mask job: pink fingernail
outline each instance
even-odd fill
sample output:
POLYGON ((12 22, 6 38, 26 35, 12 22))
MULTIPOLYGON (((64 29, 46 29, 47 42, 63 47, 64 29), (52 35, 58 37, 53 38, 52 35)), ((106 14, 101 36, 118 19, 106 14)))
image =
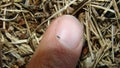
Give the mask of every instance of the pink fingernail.
POLYGON ((59 41, 60 43, 66 47, 70 48, 74 48, 78 46, 80 41, 81 41, 81 40, 83 36, 83 25, 80 23, 79 22, 76 18, 70 15, 65 15, 58 18, 58 27, 56 29, 56 37, 59 41))

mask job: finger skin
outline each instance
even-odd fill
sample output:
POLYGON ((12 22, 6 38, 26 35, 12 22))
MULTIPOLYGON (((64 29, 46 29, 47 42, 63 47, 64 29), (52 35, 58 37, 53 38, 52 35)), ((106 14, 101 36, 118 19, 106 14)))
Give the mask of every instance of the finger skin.
POLYGON ((39 45, 30 61, 26 68, 75 68, 78 60, 80 56, 81 51, 83 46, 83 24, 79 23, 79 21, 74 17, 70 15, 64 15, 62 16, 61 16, 57 18, 53 21, 52 20, 51 24, 46 31, 44 35, 42 40, 41 40, 39 45))

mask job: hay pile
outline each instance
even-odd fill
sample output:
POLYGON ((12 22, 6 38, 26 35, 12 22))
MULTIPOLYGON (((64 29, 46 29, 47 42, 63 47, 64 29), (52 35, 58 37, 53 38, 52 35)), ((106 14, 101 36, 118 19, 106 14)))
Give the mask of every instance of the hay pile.
POLYGON ((83 24, 84 22, 84 29, 85 33, 84 34, 85 38, 85 42, 81 58, 80 59, 76 68, 99 68, 103 67, 108 68, 118 68, 120 65, 120 0, 1 0, 0 3, 0 64, 1 68, 24 68, 25 66, 28 62, 34 52, 40 41, 46 29, 49 25, 51 21, 52 20, 57 17, 61 15, 68 14, 76 16, 83 24))

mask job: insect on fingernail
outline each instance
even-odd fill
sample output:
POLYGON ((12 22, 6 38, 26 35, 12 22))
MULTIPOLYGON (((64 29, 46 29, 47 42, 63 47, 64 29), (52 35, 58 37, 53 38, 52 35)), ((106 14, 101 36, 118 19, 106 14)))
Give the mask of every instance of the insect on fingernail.
POLYGON ((55 36, 59 39, 60 39, 60 36, 59 35, 55 36))

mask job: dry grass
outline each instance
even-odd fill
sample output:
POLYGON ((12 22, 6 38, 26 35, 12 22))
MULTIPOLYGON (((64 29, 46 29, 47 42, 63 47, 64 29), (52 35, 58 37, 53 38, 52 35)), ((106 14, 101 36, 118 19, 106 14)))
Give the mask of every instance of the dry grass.
POLYGON ((0 3, 0 64, 1 68, 24 68, 26 64, 27 64, 35 49, 38 45, 47 27, 53 19, 61 15, 68 14, 76 16, 83 24, 84 22, 85 32, 84 34, 85 38, 85 42, 82 55, 80 60, 76 68, 98 68, 102 67, 109 68, 119 68, 120 64, 120 0, 1 0, 0 3))

